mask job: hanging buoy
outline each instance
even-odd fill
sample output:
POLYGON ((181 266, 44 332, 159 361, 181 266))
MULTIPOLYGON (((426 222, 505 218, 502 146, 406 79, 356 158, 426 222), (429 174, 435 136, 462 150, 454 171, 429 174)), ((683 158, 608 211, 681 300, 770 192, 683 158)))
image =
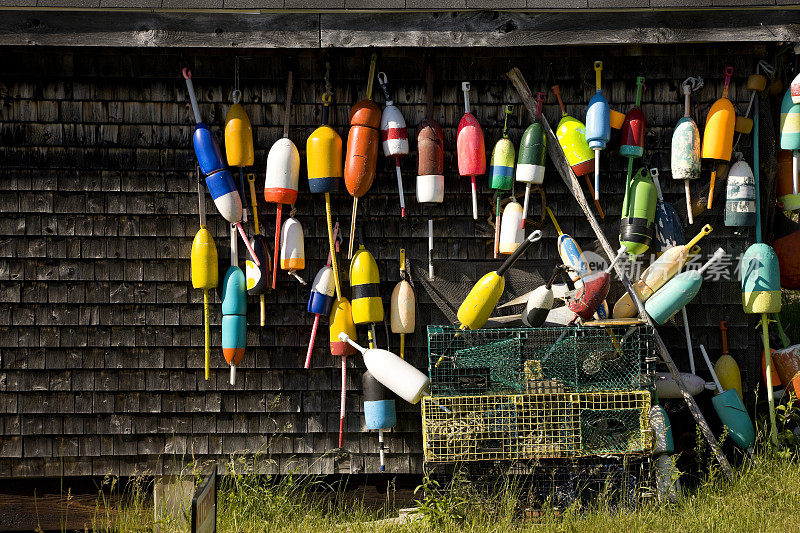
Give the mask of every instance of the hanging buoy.
MULTIPOLYGON (((584 176, 590 195, 594 198, 595 192, 588 175, 594 169, 594 151, 588 146, 584 124, 575 118, 567 114, 561 98, 560 87, 556 84, 552 89, 558 101, 562 115, 556 130, 556 136, 568 163, 577 177, 584 176)), ((598 200, 595 199, 594 203, 600 217, 604 219, 604 213, 598 200)))
POLYGON ((500 224, 500 230, 498 250, 500 254, 509 255, 513 253, 516 249, 524 240, 524 233, 522 220, 523 212, 523 207, 517 202, 513 200, 507 204, 503 210, 502 220, 500 224))
POLYGON ((204 341, 205 377, 207 381, 210 377, 210 335, 209 312, 209 290, 218 287, 218 259, 216 247, 212 236, 206 225, 205 198, 198 179, 198 189, 200 226, 193 240, 191 251, 191 274, 192 284, 195 289, 202 289, 204 298, 204 341))
POLYGON ((637 256, 646 252, 649 247, 652 238, 656 208, 657 196, 655 185, 645 169, 641 167, 638 172, 627 180, 622 207, 622 214, 620 225, 619 241, 621 245, 626 247, 630 256, 637 256))
POLYGON ((755 179, 751 168, 745 161, 741 160, 733 164, 729 171, 726 188, 725 221, 725 226, 742 227, 756 226, 755 189, 755 179))
POLYGON ((191 71, 187 68, 182 68, 182 74, 186 83, 196 123, 193 139, 193 144, 200 169, 206 177, 206 184, 218 210, 225 219, 236 227, 254 261, 259 263, 241 224, 243 214, 241 198, 237 190, 230 172, 226 169, 219 146, 208 127, 202 123, 199 107, 196 98, 191 77, 191 71))
POLYGON ((305 266, 304 239, 303 230, 299 221, 292 216, 284 222, 281 233, 280 256, 280 268, 287 271, 292 276, 303 285, 307 284, 297 272, 304 270, 305 266))
POLYGON ((731 102, 728 98, 728 88, 733 71, 733 67, 726 67, 724 85, 722 97, 713 104, 708 113, 704 130, 701 157, 705 159, 712 159, 713 169, 711 174, 707 209, 712 209, 716 169, 716 165, 720 162, 726 163, 731 159, 735 124, 735 111, 731 102))
MULTIPOLYGON (((240 268, 235 264, 238 260, 233 252, 231 265, 224 276, 222 288, 222 340, 223 356, 230 366, 231 370, 230 377, 230 384, 234 386, 236 377, 236 368, 242 361, 245 353, 247 328, 246 315, 247 306, 246 295, 246 282, 244 274, 240 268)), ((232 232, 232 240, 236 241, 235 236, 232 232)))
MULTIPOLYGON (((444 170, 443 133, 441 127, 433 118, 433 84, 434 80, 433 67, 429 64, 426 70, 426 118, 418 125, 418 172, 416 184, 416 198, 419 203, 442 203, 444 196, 444 170)), ((428 279, 434 279, 433 253, 433 218, 428 218, 428 279)))
POLYGON ((791 89, 786 91, 782 101, 780 119, 780 148, 784 150, 791 150, 793 155, 792 166, 792 194, 796 195, 799 194, 798 187, 798 176, 800 161, 800 103, 794 103, 791 94, 791 89))
POLYGON ((351 259, 349 274, 352 292, 352 312, 353 320, 356 325, 369 325, 368 336, 370 349, 375 347, 375 324, 384 321, 384 311, 383 304, 380 294, 380 276, 377 263, 373 255, 366 249, 363 228, 359 228, 359 248, 351 259))
POLYGON ((513 106, 507 105, 505 109, 503 136, 495 145, 492 152, 490 170, 490 188, 496 191, 495 226, 494 249, 494 257, 497 258, 499 245, 500 221, 501 215, 500 208, 502 192, 510 191, 513 185, 514 165, 516 156, 514 146, 508 137, 507 124, 508 115, 513 111, 513 106))
POLYGON ((253 261, 247 260, 245 270, 248 295, 258 295, 260 303, 260 326, 265 327, 265 292, 270 288, 270 269, 272 265, 272 261, 268 246, 267 239, 261 234, 258 215, 254 173, 249 173, 247 177, 249 185, 255 232, 251 245, 261 265, 256 265, 253 261))
POLYGON ((486 170, 486 158, 483 132, 477 118, 471 113, 469 100, 470 82, 462 82, 462 89, 464 96, 465 113, 459 123, 457 138, 457 155, 459 174, 463 177, 471 177, 471 188, 473 212, 473 219, 478 220, 477 201, 476 176, 483 175, 486 170))
MULTIPOLYGON (((631 188, 631 184, 634 159, 643 156, 646 125, 645 116, 641 108, 641 99, 645 78, 640 76, 636 81, 637 89, 635 105, 626 114, 622 129, 621 136, 620 154, 628 159, 628 168, 627 173, 626 190, 631 188)), ((625 209, 623 206, 623 217, 625 217, 625 209)), ((627 190, 624 198, 628 198, 627 190)))
POLYGON ((405 249, 400 249, 400 273, 401 281, 397 283, 391 295, 390 314, 390 322, 392 332, 400 335, 400 357, 404 360, 405 344, 405 335, 415 332, 415 312, 416 304, 415 295, 412 286, 406 279, 405 256, 405 249))
POLYGON ((357 351, 345 341, 340 339, 340 335, 355 337, 356 329, 352 316, 352 309, 349 301, 345 297, 340 297, 335 301, 330 314, 329 342, 331 354, 335 357, 341 357, 341 385, 339 437, 338 442, 340 449, 343 442, 343 434, 346 406, 346 380, 347 356, 354 355, 357 351))
POLYGON ((672 204, 664 201, 658 177, 659 173, 657 168, 650 168, 650 175, 653 181, 657 195, 657 201, 654 219, 654 224, 657 248, 656 252, 660 254, 671 248, 685 243, 685 239, 680 221, 676 211, 672 204))
MULTIPOLYGON (((321 315, 329 316, 331 312, 337 296, 336 292, 335 273, 331 267, 332 259, 332 254, 329 252, 326 266, 322 267, 318 272, 312 284, 311 291, 307 305, 307 312, 312 313, 315 315, 312 331, 307 351, 304 368, 309 369, 317 330, 321 315)), ((338 233, 338 222, 334 230, 334 240, 336 240, 338 233)))
MULTIPOLYGON (((643 303, 645 302, 679 272, 685 265, 692 249, 703 237, 712 231, 712 227, 707 224, 701 230, 689 243, 671 248, 658 257, 648 268, 644 270, 637 281, 631 286, 643 303)), ((637 315, 637 309, 630 294, 626 292, 615 304, 613 310, 613 319, 631 318, 637 315)))
POLYGON ((600 150, 604 150, 611 137, 610 108, 608 102, 602 93, 601 82, 602 61, 595 61, 594 65, 596 85, 596 91, 590 100, 586 114, 586 138, 588 145, 594 152, 595 181, 594 188, 595 190, 594 199, 599 201, 600 150))
POLYGON ((394 158, 398 187, 398 191, 402 217, 405 217, 405 204, 400 159, 409 153, 409 147, 406 124, 404 119, 398 107, 394 103, 389 91, 386 73, 378 72, 378 80, 385 96, 385 106, 381 116, 380 131, 384 156, 394 158))
POLYGON ((278 250, 282 250, 280 241, 282 210, 283 204, 293 205, 296 201, 299 187, 299 179, 300 161, 299 152, 296 146, 289 138, 289 126, 291 114, 291 102, 293 83, 292 72, 288 73, 283 137, 275 142, 270 149, 267 161, 264 195, 266 202, 276 203, 276 224, 275 228, 274 257, 272 288, 276 289, 276 284, 278 265, 278 250))
POLYGON ((541 120, 542 106, 545 94, 544 92, 537 92, 537 109, 534 123, 528 126, 522 136, 516 167, 516 181, 526 184, 521 226, 524 226, 524 222, 527 216, 531 186, 543 184, 547 154, 546 143, 546 135, 541 120))
POLYGON ((348 258, 352 258, 353 244, 358 203, 358 199, 366 194, 371 187, 375 177, 378 151, 380 140, 379 132, 381 117, 380 110, 372 99, 373 80, 375 75, 377 56, 373 53, 371 58, 365 99, 355 104, 350 110, 350 130, 348 134, 344 171, 345 185, 353 200, 348 248, 348 258))
POLYGON ((686 78, 682 85, 684 97, 684 115, 678 122, 673 132, 671 144, 671 170, 673 179, 684 181, 687 213, 689 224, 693 224, 693 208, 691 198, 690 181, 699 178, 701 174, 701 138, 697 125, 690 115, 690 94, 703 87, 702 77, 686 78))
MULTIPOLYGON (((332 219, 330 193, 339 190, 343 175, 343 162, 342 139, 335 130, 328 125, 330 103, 333 95, 327 90, 322 96, 323 103, 321 124, 309 137, 306 144, 307 167, 310 191, 315 194, 324 193, 329 251, 334 285, 337 298, 341 298, 341 291, 336 249, 336 241, 332 219)), ((326 72, 326 82, 329 77, 326 72)))
POLYGON ((720 247, 709 260, 699 269, 686 271, 675 276, 659 289, 645 304, 646 311, 655 322, 662 325, 691 301, 700 290, 703 280, 703 273, 714 263, 721 259, 725 252, 720 247))
POLYGON ((380 468, 381 472, 385 472, 385 458, 384 431, 396 427, 396 407, 394 397, 390 391, 376 380, 367 369, 362 376, 362 389, 364 397, 364 410, 365 424, 368 430, 378 430, 379 438, 379 446, 380 468))
POLYGON ((800 195, 793 194, 793 155, 791 151, 787 150, 778 150, 777 159, 778 163, 777 178, 777 195, 779 207, 786 211, 795 211, 800 210, 800 195))

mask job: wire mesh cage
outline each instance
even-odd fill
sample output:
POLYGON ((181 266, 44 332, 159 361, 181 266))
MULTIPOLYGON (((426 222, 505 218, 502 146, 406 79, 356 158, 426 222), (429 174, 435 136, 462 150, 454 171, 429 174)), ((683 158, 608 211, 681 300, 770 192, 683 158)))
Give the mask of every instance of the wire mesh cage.
POLYGON ((649 424, 650 392, 645 391, 634 392, 574 393, 560 393, 439 397, 425 397, 422 402, 423 449, 425 462, 438 462, 562 458, 571 458, 601 453, 627 454, 649 451, 652 447, 652 434, 649 424))
POLYGON ((535 509, 546 507, 563 508, 578 502, 594 504, 601 498, 613 505, 634 507, 648 496, 652 496, 652 463, 648 455, 624 455, 618 456, 566 459, 512 460, 426 464, 426 474, 437 481, 443 490, 458 489, 459 481, 467 481, 470 488, 491 495, 511 490, 521 505, 535 509))
POLYGON ((645 324, 626 326, 592 327, 581 326, 556 328, 519 328, 464 330, 451 326, 428 326, 429 371, 432 396, 445 396, 497 394, 548 393, 594 391, 621 391, 652 390, 654 386, 655 343, 652 328, 645 324))

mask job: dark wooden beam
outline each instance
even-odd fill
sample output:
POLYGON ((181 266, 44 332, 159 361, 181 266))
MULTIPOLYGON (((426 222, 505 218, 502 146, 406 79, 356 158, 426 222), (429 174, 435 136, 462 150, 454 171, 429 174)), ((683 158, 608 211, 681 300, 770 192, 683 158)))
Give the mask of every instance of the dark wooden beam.
POLYGON ((605 12, 514 12, 480 11, 440 13, 430 12, 339 13, 186 13, 109 10, 90 11, 0 10, 0 45, 87 46, 258 48, 381 47, 529 46, 599 44, 771 41, 800 41, 800 10, 782 10, 746 10, 728 11, 706 10, 605 12))
POLYGON ((0 45, 84 46, 141 47, 203 47, 226 48, 319 48, 319 14, 238 14, 234 15, 202 13, 149 13, 142 11, 0 11, 0 45))

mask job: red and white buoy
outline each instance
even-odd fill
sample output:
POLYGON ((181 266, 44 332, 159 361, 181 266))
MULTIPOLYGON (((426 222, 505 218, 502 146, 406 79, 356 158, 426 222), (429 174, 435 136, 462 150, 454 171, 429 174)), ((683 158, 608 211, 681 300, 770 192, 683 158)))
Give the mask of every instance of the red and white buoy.
POLYGON ((401 216, 405 218, 405 203, 400 158, 409 154, 409 146, 406 123, 398 107, 394 105, 388 86, 388 78, 384 72, 379 72, 377 78, 385 97, 385 106, 381 115, 380 132, 384 155, 394 159, 397 178, 399 198, 401 210, 401 216))

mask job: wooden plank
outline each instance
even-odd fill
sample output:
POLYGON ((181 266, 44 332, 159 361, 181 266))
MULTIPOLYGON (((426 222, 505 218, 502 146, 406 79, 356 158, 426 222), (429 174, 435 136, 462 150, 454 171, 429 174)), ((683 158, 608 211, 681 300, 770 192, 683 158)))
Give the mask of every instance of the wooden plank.
POLYGON ((404 13, 382 14, 320 14, 321 42, 322 47, 386 47, 409 46, 429 47, 452 46, 539 46, 554 45, 754 41, 794 41, 800 37, 800 12, 793 10, 759 10, 747 11, 681 10, 616 13, 600 12, 542 13, 502 12, 404 13))
POLYGON ((800 10, 782 10, 717 11, 713 10, 647 11, 620 13, 598 12, 543 12, 539 13, 472 11, 446 13, 430 12, 352 13, 186 13, 131 11, 37 11, 4 10, 0 22, 0 45, 173 47, 266 48, 373 47, 465 47, 488 46, 499 47, 592 44, 664 43, 749 41, 759 42, 800 40, 800 10))
MULTIPOLYGON (((641 300, 635 292, 625 270, 618 262, 615 266, 615 271, 636 305, 640 315, 653 329, 656 343, 662 358, 681 390, 685 401, 718 461, 728 479, 732 479, 733 471, 695 400, 687 391, 676 366, 654 323, 647 313, 641 300)), ((548 139, 547 148, 549 157, 554 163, 567 187, 572 193, 585 215, 609 259, 616 257, 616 252, 604 234, 585 198, 577 178, 569 165, 563 152, 545 116, 540 116, 548 139)), ((517 90, 531 116, 536 117, 536 104, 532 94, 520 70, 514 66, 507 74, 517 90)))
POLYGON ((2 11, 0 18, 0 45, 65 46, 181 47, 260 48, 319 48, 319 16, 315 14, 221 14, 199 13, 93 12, 2 11))

